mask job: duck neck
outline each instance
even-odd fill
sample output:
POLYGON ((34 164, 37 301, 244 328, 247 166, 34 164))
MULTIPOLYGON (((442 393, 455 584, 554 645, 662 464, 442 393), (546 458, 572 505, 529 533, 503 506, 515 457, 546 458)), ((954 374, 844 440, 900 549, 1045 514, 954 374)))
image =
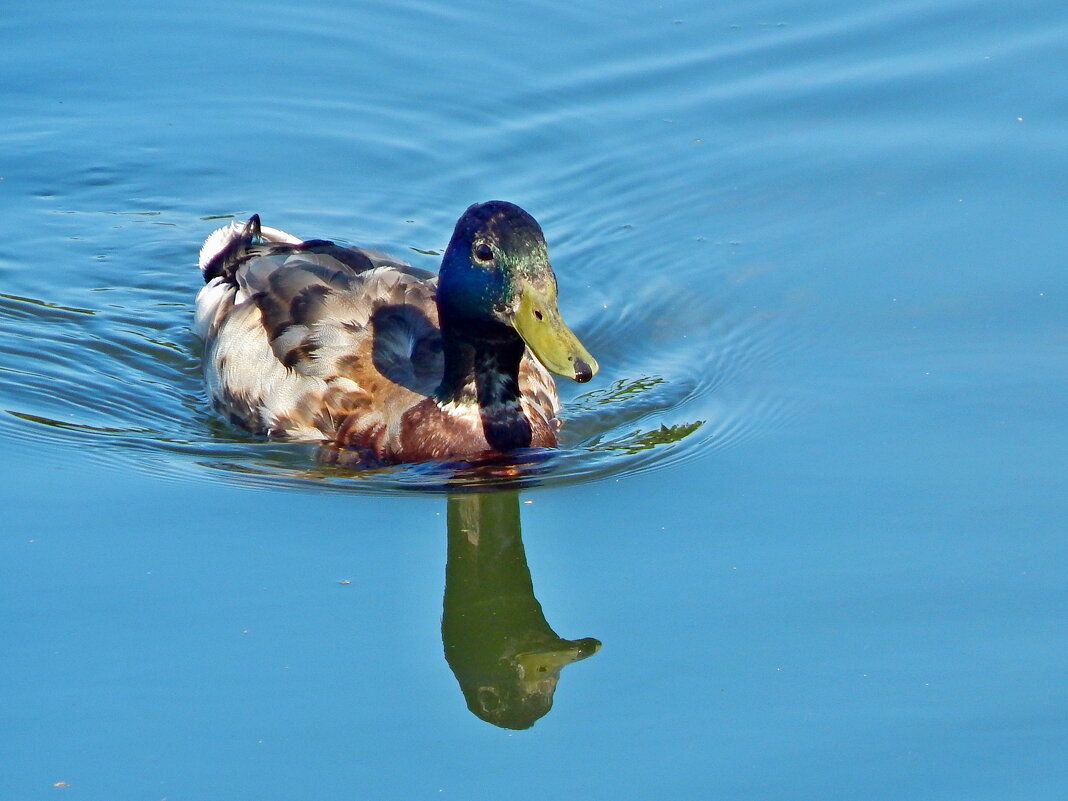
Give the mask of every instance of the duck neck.
POLYGON ((477 406, 487 441, 493 449, 503 451, 529 446, 532 438, 531 428, 523 413, 520 401, 518 374, 526 343, 510 328, 495 322, 475 326, 465 325, 462 334, 443 325, 443 346, 444 366, 443 379, 434 395, 439 404, 464 404, 477 406))
POLYGON ((462 333, 443 326, 443 350, 444 364, 443 379, 434 394, 439 403, 473 403, 482 408, 519 403, 518 379, 519 367, 525 348, 524 342, 514 331, 500 323, 493 322, 476 325, 466 324, 462 333))

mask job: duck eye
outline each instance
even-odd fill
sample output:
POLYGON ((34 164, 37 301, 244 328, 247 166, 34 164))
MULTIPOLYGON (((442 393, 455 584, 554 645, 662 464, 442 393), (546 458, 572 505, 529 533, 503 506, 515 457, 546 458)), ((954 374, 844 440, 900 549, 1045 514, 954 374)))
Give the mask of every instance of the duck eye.
POLYGON ((543 320, 543 314, 541 310, 537 308, 534 312, 536 319, 540 321, 543 320))
POLYGON ((493 251, 485 242, 479 242, 474 249, 474 255, 477 260, 483 262, 488 262, 493 260, 493 251))

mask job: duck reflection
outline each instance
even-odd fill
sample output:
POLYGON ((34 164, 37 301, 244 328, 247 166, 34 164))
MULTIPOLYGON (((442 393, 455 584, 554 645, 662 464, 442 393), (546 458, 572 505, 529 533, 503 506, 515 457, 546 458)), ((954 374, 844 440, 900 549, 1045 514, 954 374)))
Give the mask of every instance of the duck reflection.
POLYGON ((527 729, 550 710, 561 670, 567 665, 595 654, 601 643, 592 637, 569 641, 558 636, 548 624, 534 593, 520 532, 519 499, 513 490, 452 495, 448 501, 448 553, 442 631, 445 655, 472 712, 485 721, 504 728, 527 729))

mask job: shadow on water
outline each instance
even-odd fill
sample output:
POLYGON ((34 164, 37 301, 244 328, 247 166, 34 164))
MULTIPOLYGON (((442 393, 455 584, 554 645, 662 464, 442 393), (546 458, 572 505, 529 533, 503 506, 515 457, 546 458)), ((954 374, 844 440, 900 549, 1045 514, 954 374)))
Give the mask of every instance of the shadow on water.
POLYGON ((449 495, 448 502, 448 555, 441 631, 445 655, 472 713, 495 726, 512 729, 527 729, 550 710, 562 668, 596 653, 602 643, 592 638, 570 640, 559 637, 547 622, 535 594, 521 537, 519 496, 514 489, 449 495))

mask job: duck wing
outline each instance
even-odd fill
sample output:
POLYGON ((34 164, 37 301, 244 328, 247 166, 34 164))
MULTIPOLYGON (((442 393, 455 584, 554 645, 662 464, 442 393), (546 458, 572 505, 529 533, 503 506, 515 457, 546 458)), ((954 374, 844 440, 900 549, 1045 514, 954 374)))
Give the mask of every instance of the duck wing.
POLYGON ((205 341, 205 373, 213 400, 234 422, 256 432, 304 438, 332 438, 345 420, 357 414, 376 426, 390 427, 403 411, 433 391, 441 380, 442 360, 435 299, 436 275, 372 251, 345 247, 323 240, 301 241, 273 229, 262 228, 255 217, 242 227, 230 225, 214 244, 214 252, 200 261, 207 283, 197 300, 197 329, 205 341))
POLYGON ((375 375, 423 396, 430 394, 440 382, 442 369, 441 342, 435 298, 436 275, 372 253, 319 240, 300 244, 261 246, 253 249, 252 257, 237 274, 239 296, 244 295, 259 308, 267 338, 276 357, 287 368, 326 380, 340 375, 364 384, 375 383, 375 375))

